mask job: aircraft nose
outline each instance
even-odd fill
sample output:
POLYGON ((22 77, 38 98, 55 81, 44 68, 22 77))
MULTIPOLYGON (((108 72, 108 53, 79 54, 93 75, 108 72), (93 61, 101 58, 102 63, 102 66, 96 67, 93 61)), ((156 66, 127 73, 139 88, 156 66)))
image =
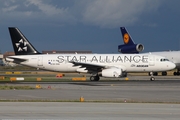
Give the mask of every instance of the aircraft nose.
POLYGON ((174 63, 170 62, 168 66, 170 69, 174 69, 176 66, 174 63))

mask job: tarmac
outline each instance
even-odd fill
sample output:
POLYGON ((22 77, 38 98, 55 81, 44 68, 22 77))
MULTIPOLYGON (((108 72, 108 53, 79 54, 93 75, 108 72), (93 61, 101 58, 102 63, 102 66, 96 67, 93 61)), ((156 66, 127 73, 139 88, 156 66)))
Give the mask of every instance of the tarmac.
POLYGON ((36 86, 37 84, 41 86, 41 89, 27 90, 0 90, 0 99, 2 102, 0 102, 1 109, 0 110, 0 119, 51 119, 74 120, 111 120, 109 119, 117 120, 121 119, 132 120, 142 120, 146 119, 153 120, 179 120, 180 116, 180 94, 180 81, 178 76, 165 76, 157 77, 156 81, 148 81, 149 76, 136 76, 126 80, 114 80, 94 82, 88 81, 77 82, 73 81, 69 82, 23 82, 1 83, 1 85, 18 86, 36 86), (84 102, 80 102, 80 98, 84 98, 84 102), (37 102, 30 102, 32 101, 39 101, 37 102), (4 101, 11 101, 9 102, 3 102, 4 101))
POLYGON ((38 120, 92 120, 121 120, 119 119, 126 120, 175 120, 179 120, 180 116, 180 104, 167 104, 145 103, 93 103, 87 103, 67 102, 0 102, 1 109, 0 110, 0 119, 5 120, 38 120))

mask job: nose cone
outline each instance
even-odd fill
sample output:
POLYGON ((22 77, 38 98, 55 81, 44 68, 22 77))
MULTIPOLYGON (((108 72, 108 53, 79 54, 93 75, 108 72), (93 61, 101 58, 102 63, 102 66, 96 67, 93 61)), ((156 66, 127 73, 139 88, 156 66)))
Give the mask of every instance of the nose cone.
POLYGON ((170 62, 169 61, 168 67, 170 70, 174 69, 176 66, 174 63, 170 62))

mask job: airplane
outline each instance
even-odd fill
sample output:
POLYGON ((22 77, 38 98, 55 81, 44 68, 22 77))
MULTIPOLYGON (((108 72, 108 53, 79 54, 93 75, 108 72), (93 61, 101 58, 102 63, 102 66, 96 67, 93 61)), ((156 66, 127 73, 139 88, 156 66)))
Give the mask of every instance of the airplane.
MULTIPOLYGON (((170 70, 175 68, 175 64, 171 62, 167 59, 164 57, 156 55, 146 54, 43 54, 37 51, 33 46, 18 28, 14 27, 8 27, 9 31, 15 53, 15 55, 13 56, 9 56, 5 59, 8 61, 23 65, 37 68, 51 71, 62 72, 71 72, 84 73, 88 73, 92 74, 90 78, 91 81, 99 81, 100 77, 105 77, 120 78, 120 77, 127 72, 146 72, 161 71, 165 71, 170 70)), ((155 80, 155 79, 152 74, 150 78, 151 81, 155 80)))
MULTIPOLYGON (((140 44, 135 44, 135 43, 129 33, 126 29, 125 27, 120 27, 120 28, 122 35, 122 36, 124 43, 123 45, 119 45, 118 47, 118 51, 122 53, 130 54, 133 53, 138 53, 143 51, 144 50, 144 46, 143 45, 139 43, 140 44), (124 47, 121 47, 122 46, 124 47)), ((160 51, 158 52, 150 52, 148 53, 153 54, 163 56, 168 59, 174 63, 175 63, 177 71, 172 74, 176 75, 180 75, 180 51, 160 51)), ((166 70, 165 72, 164 70, 162 73, 163 76, 166 76, 167 74, 166 70)), ((150 73, 156 75, 159 73, 155 72, 154 73, 150 73)))

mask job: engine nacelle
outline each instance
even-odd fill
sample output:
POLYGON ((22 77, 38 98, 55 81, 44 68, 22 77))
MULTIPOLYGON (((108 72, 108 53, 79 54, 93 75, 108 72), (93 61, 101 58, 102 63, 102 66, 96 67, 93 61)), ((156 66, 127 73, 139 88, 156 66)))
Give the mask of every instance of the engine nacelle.
POLYGON ((108 68, 110 69, 106 69, 102 70, 102 77, 120 77, 122 74, 122 69, 118 68, 108 68))
POLYGON ((122 53, 138 53, 143 51, 144 50, 144 46, 141 44, 134 44, 130 45, 119 45, 118 47, 118 51, 122 53))

